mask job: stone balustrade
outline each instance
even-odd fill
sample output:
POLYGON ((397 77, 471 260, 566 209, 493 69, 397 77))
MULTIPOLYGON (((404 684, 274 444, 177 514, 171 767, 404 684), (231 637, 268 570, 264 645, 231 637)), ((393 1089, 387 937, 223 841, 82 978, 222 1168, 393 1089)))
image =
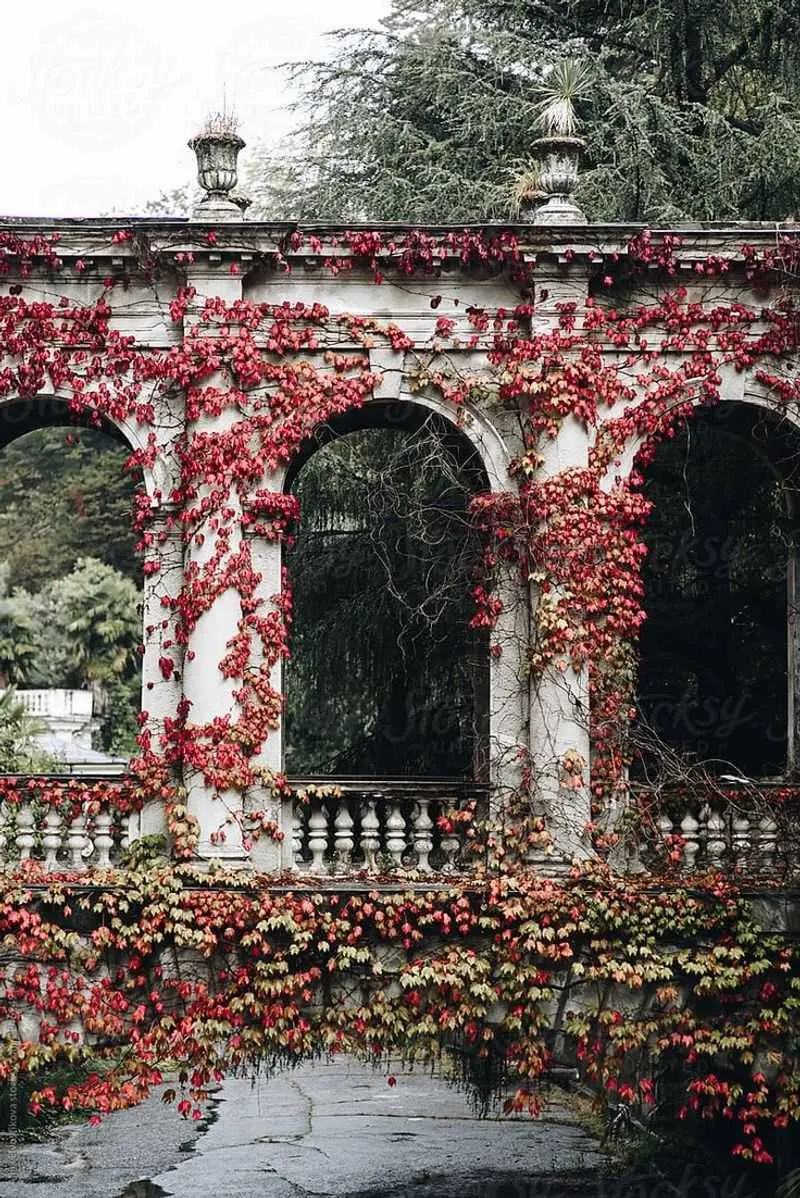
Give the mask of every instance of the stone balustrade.
POLYGON ((730 797, 716 795, 709 799, 674 801, 656 817, 657 835, 656 855, 672 854, 672 860, 682 872, 734 871, 741 875, 781 874, 796 855, 800 838, 800 822, 784 805, 765 802, 749 802, 745 796, 730 797))
POLYGON ((78 721, 80 723, 90 723, 93 715, 93 694, 91 690, 52 688, 45 689, 16 689, 15 694, 16 699, 23 704, 27 712, 33 716, 45 719, 78 721))
POLYGON ((112 781, 105 777, 90 778, 80 781, 64 776, 44 776, 14 777, 0 774, 2 797, 0 804, 0 869, 12 869, 26 861, 37 861, 49 872, 101 869, 118 864, 122 853, 131 841, 135 807, 135 787, 128 780, 112 781))
POLYGON ((29 801, 19 805, 4 803, 0 809, 0 867, 9 868, 31 859, 39 860, 47 871, 82 871, 92 867, 102 869, 115 865, 130 840, 127 817, 121 821, 117 814, 107 808, 92 814, 85 806, 74 816, 64 814, 55 807, 44 810, 29 801))
MULTIPOLYGON (((488 812, 489 786, 448 780, 291 778, 291 797, 284 801, 281 821, 284 832, 283 870, 318 878, 363 874, 470 874, 477 862, 472 832, 488 812)), ((7 778, 0 807, 0 869, 11 869, 26 861, 38 861, 47 872, 101 869, 118 865, 126 847, 140 834, 133 783, 95 779, 102 786, 99 795, 91 786, 67 778, 7 778)), ((640 867, 660 873, 666 863, 686 874, 721 871, 740 875, 781 877, 792 869, 800 854, 800 821, 791 802, 720 793, 707 797, 672 797, 651 812, 639 854, 640 867)))
MULTIPOLYGON (((470 872, 475 862, 470 829, 486 812, 489 787, 460 782, 401 779, 291 779, 292 797, 283 803, 282 822, 285 840, 284 869, 312 876, 336 876, 357 873, 379 874, 406 871, 453 874, 470 872)), ((99 778, 80 783, 68 777, 6 777, 0 804, 0 869, 13 869, 26 860, 39 861, 47 872, 101 869, 119 864, 124 849, 139 835, 139 817, 133 808, 134 784, 99 778)))
POLYGON ((294 871, 311 875, 332 875, 356 872, 378 873, 411 870, 426 874, 468 872, 475 860, 469 849, 470 810, 480 819, 486 807, 488 788, 470 784, 392 779, 373 783, 362 780, 343 781, 293 780, 295 795, 292 814, 291 863, 294 871))

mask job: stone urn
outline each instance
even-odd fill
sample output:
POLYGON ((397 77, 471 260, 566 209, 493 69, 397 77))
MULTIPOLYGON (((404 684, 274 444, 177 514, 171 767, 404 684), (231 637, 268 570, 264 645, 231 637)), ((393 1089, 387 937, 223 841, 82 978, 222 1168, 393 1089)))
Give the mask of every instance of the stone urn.
POLYGON ((553 134, 537 139, 532 146, 542 164, 538 176, 539 196, 542 200, 533 216, 533 223, 545 225, 585 224, 587 218, 574 201, 574 191, 578 180, 580 156, 586 144, 584 138, 563 134, 553 134))
POLYGON ((205 194, 192 215, 197 219, 241 219, 243 209, 231 197, 231 193, 236 186, 238 178, 237 156, 246 143, 233 129, 215 129, 211 124, 188 142, 188 146, 196 153, 198 181, 205 194))

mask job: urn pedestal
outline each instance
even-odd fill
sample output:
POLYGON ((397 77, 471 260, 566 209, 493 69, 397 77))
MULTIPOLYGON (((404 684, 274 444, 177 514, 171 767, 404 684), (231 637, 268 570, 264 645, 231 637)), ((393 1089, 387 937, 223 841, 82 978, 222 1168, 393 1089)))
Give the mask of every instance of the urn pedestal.
POLYGON ((586 224, 586 216, 574 201, 574 190, 578 179, 580 155, 586 144, 582 137, 563 135, 550 135, 536 140, 532 146, 542 164, 538 177, 539 190, 544 202, 537 208, 533 216, 533 223, 537 225, 557 225, 586 224))
POLYGON ((204 220, 238 220, 242 218, 242 206, 231 198, 231 194, 236 186, 238 174, 237 156, 246 143, 237 134, 230 132, 208 132, 199 134, 187 143, 197 156, 197 176, 199 184, 206 194, 193 210, 193 219, 204 220))

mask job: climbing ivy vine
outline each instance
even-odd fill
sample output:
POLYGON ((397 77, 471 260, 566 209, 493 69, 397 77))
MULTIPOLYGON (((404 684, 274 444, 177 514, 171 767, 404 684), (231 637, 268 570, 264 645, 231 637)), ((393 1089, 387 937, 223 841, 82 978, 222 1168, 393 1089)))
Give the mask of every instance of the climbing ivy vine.
MULTIPOLYGON (((0 400, 57 391, 79 417, 154 424, 154 392, 183 393, 188 429, 178 444, 179 478, 163 501, 188 550, 210 540, 206 557, 191 556, 179 595, 165 601, 175 631, 158 664, 165 680, 179 672, 198 620, 229 589, 238 594, 242 616, 218 669, 233 685, 239 714, 197 724, 185 699, 155 733, 143 711, 139 755, 126 782, 97 791, 38 783, 37 801, 57 806, 91 803, 124 813, 156 797, 166 805, 171 858, 135 863, 125 872, 45 875, 29 862, 0 878, 0 923, 5 951, 0 1002, 7 1035, 0 1046, 0 1079, 67 1060, 98 1065, 95 1074, 61 1094, 42 1084, 33 1103, 106 1112, 139 1101, 170 1072, 180 1113, 196 1116, 208 1086, 230 1069, 330 1052, 429 1059, 448 1049, 475 1080, 486 1062, 519 1086, 517 1106, 537 1108, 536 1081, 549 1069, 558 1031, 565 1033, 584 1074, 606 1094, 646 1105, 677 1075, 676 1115, 730 1119, 737 1154, 768 1163, 772 1131, 800 1120, 800 1075, 794 1019, 800 988, 796 945, 762 931, 741 888, 718 876, 668 883, 623 877, 601 860, 620 834, 604 817, 625 795, 625 729, 632 712, 636 636, 644 618, 640 572, 648 502, 618 464, 633 444, 641 466, 696 406, 720 401, 722 369, 749 370, 780 406, 797 403, 800 386, 781 366, 797 348, 800 324, 774 281, 798 262, 795 241, 762 256, 745 246, 738 268, 763 305, 700 300, 698 288, 677 281, 677 239, 641 234, 614 260, 597 263, 586 305, 561 303, 555 323, 538 332, 536 277, 511 233, 491 239, 471 233, 344 234, 326 262, 333 274, 367 264, 378 286, 387 271, 436 276, 444 258, 456 255, 467 269, 511 272, 522 298, 515 310, 469 310, 470 334, 439 316, 432 345, 419 350, 401 329, 306 304, 205 301, 184 285, 169 306, 184 338, 168 352, 145 348, 113 327, 115 279, 91 305, 26 299, 20 283, 34 271, 64 272, 55 239, 0 234, 0 270, 7 284, 0 300, 0 400), (534 683, 550 671, 589 670, 592 690, 592 833, 598 858, 555 882, 525 866, 526 850, 547 837, 524 789, 512 800, 503 844, 490 829, 469 879, 422 890, 412 878, 361 879, 349 893, 316 893, 296 878, 252 880, 197 872, 191 864, 198 832, 179 781, 184 770, 196 770, 217 793, 285 783, 260 769, 260 751, 282 715, 272 669, 288 652, 291 591, 264 598, 242 522, 259 536, 279 541, 298 514, 295 500, 264 485, 320 423, 364 404, 378 382, 365 351, 377 343, 418 358, 414 385, 436 389, 456 414, 468 402, 504 405, 519 414, 524 450, 511 465, 509 491, 475 498, 473 516, 487 539, 473 623, 492 628, 501 610, 492 580, 509 565, 539 590, 527 660, 534 683), (543 445, 573 419, 594 430, 587 465, 543 477, 543 445), (457 365, 461 348, 485 353, 485 371, 467 373, 457 365), (636 300, 653 277, 661 284, 650 300, 636 300)), ((157 506, 142 492, 135 523, 152 572, 159 571, 157 506)), ((725 258, 710 258, 695 265, 696 280, 710 285, 733 268, 725 258)), ((264 812, 250 812, 244 834, 281 836, 264 812)), ((567 754, 561 784, 580 789, 585 762, 567 754)), ((154 432, 130 465, 150 470, 159 454, 154 432)), ((294 232, 286 249, 321 253, 320 239, 294 232)), ((28 783, 5 781, 5 802, 22 802, 28 783)), ((155 275, 163 262, 138 247, 145 270, 155 275)), ((167 264, 179 270, 190 255, 182 249, 167 264)))

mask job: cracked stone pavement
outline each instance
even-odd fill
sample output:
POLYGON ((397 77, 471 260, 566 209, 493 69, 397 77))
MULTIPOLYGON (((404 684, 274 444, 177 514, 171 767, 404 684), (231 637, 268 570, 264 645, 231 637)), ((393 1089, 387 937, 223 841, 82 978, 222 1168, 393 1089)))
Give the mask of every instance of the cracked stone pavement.
POLYGON ((397 1085, 389 1087, 385 1072, 351 1061, 303 1065, 266 1079, 225 1081, 213 1095, 209 1118, 201 1123, 186 1122, 155 1096, 140 1107, 108 1116, 98 1128, 79 1123, 59 1129, 52 1140, 38 1145, 0 1145, 0 1198, 315 1198, 321 1196, 444 1198, 508 1198, 585 1193, 593 1170, 604 1161, 594 1140, 575 1124, 566 1108, 552 1105, 538 1122, 525 1117, 477 1118, 463 1094, 422 1071, 396 1073, 397 1085))

